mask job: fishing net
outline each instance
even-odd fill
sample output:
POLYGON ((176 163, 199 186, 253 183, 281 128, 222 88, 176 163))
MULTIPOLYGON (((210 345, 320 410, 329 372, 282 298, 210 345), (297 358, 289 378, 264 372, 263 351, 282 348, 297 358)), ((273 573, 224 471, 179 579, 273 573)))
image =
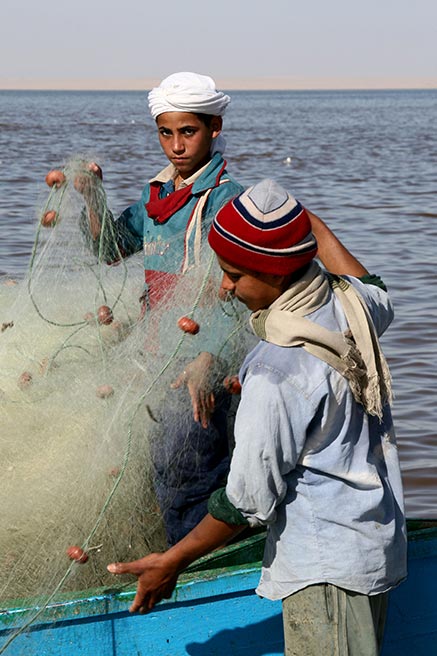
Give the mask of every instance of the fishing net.
MULTIPOLYGON (((31 627, 43 610, 69 593, 117 585, 117 581, 105 569, 110 561, 129 561, 166 546, 161 507, 156 500, 153 450, 163 441, 169 418, 182 426, 191 424, 192 407, 186 386, 173 389, 171 384, 202 349, 202 339, 214 337, 219 347, 213 382, 218 396, 225 394, 224 376, 237 373, 249 338, 244 311, 234 301, 219 298, 220 271, 203 235, 200 261, 187 263, 186 270, 152 308, 142 312, 139 300, 143 290, 144 267, 141 255, 122 259, 109 219, 104 186, 93 176, 94 202, 103 218, 101 237, 92 251, 83 199, 73 185, 78 176, 92 176, 83 158, 74 158, 64 168, 65 181, 53 185, 38 214, 34 246, 26 278, 15 285, 12 280, 0 280, 0 411, 1 415, 0 584, 0 608, 29 607, 18 634, 31 627), (195 320, 201 328, 197 335, 182 331, 177 322, 181 315, 195 320), (109 249, 118 256, 118 264, 108 266, 103 256, 109 249), (86 553, 80 562, 81 551, 66 555, 72 545, 86 553)), ((173 488, 177 494, 178 462, 190 444, 182 442, 165 463, 173 474, 173 488)), ((0 643, 0 653, 6 652, 17 634, 13 632, 0 643)))

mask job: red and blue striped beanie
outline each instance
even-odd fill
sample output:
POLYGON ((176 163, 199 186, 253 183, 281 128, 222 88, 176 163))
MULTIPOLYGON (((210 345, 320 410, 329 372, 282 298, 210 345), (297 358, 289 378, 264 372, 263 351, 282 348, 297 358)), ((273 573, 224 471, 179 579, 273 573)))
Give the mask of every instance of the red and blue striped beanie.
POLYGON ((306 265, 317 255, 317 242, 311 231, 311 222, 306 210, 274 180, 266 179, 249 188, 222 207, 214 219, 208 237, 211 248, 224 260, 235 266, 249 269, 256 272, 283 275, 291 274, 306 265))

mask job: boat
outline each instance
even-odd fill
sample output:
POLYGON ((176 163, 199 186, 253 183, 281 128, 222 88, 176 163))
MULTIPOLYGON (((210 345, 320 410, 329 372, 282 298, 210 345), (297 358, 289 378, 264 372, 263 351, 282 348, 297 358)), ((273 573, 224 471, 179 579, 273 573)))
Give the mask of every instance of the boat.
MULTIPOLYGON (((0 612, 0 652, 12 656, 190 656, 275 656, 283 654, 281 603, 258 598, 254 591, 259 578, 265 533, 259 532, 200 559, 182 574, 171 599, 160 603, 146 615, 130 614, 128 610, 135 593, 135 585, 120 589, 103 589, 67 596, 62 601, 44 608, 30 627, 15 636, 14 631, 19 630, 29 604, 14 605, 0 612)), ((390 593, 388 614, 382 656, 430 656, 437 653, 437 605, 435 601, 435 582, 437 578, 437 520, 408 520, 408 578, 390 593)))

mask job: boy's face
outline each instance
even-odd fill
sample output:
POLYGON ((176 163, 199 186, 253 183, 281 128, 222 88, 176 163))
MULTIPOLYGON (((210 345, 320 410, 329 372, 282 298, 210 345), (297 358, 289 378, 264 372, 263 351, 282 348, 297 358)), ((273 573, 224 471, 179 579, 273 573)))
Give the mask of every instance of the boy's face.
POLYGON ((259 273, 243 268, 238 268, 217 256, 218 261, 223 273, 223 277, 221 285, 221 289, 236 297, 239 301, 243 303, 253 312, 261 309, 265 309, 283 293, 284 287, 285 277, 276 275, 259 273))
POLYGON ((222 117, 212 116, 210 127, 206 125, 196 114, 188 112, 165 112, 157 117, 157 122, 160 144, 166 156, 175 166, 180 176, 184 179, 189 177, 208 162, 210 158, 210 149, 212 141, 220 133, 222 125, 222 117))

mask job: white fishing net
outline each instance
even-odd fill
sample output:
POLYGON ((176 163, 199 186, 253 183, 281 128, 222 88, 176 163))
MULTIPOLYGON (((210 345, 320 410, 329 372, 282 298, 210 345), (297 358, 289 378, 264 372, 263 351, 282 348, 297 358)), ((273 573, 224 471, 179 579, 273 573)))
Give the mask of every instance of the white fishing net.
MULTIPOLYGON (((111 561, 129 561, 166 546, 161 513, 154 491, 154 468, 150 452, 163 437, 167 414, 182 426, 191 423, 192 409, 186 386, 173 390, 171 384, 199 351, 202 336, 213 335, 221 348, 214 373, 217 395, 223 394, 223 378, 236 373, 250 338, 242 308, 218 298, 220 271, 203 235, 201 261, 181 275, 173 289, 152 309, 141 316, 139 298, 143 290, 144 268, 141 254, 109 266, 93 253, 84 229, 83 200, 72 184, 78 173, 90 174, 82 157, 66 164, 64 184, 52 187, 39 212, 34 247, 25 281, 0 280, 0 413, 1 417, 0 504, 0 608, 30 607, 19 633, 31 626, 43 609, 67 592, 88 590, 117 584, 105 567, 111 561), (198 336, 183 332, 177 322, 182 315, 191 317, 201 326, 198 336), (78 545, 89 557, 84 564, 68 558, 67 549, 78 545), (56 219, 49 228, 41 224, 48 211, 56 211, 56 219)), ((177 491, 179 453, 171 453, 166 465, 174 473, 173 484, 177 491)), ((96 196, 104 217, 107 203, 102 183, 96 183, 96 196)), ((0 643, 0 653, 6 651, 16 636, 14 632, 0 643)), ((180 452, 191 445, 180 443, 180 452)), ((117 252, 116 240, 109 246, 117 252)), ((100 253, 109 245, 99 244, 100 253)))

